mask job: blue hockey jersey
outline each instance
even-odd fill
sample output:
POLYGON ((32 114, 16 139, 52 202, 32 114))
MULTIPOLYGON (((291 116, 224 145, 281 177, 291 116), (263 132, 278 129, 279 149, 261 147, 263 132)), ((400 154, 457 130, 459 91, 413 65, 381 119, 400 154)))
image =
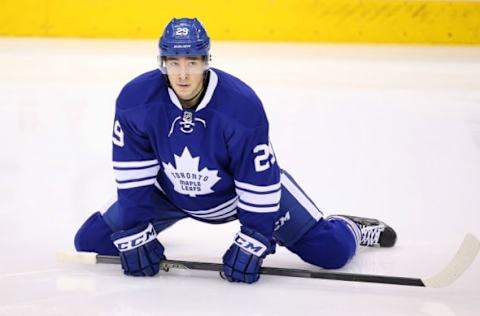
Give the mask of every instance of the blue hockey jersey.
POLYGON ((280 171, 269 140, 269 124, 261 102, 252 89, 236 77, 216 69, 209 69, 209 81, 203 98, 195 110, 183 109, 177 97, 159 70, 150 71, 134 79, 123 88, 117 100, 113 136, 113 163, 118 191, 118 205, 122 220, 122 228, 127 229, 151 219, 155 208, 151 198, 153 190, 161 190, 173 205, 193 218, 211 223, 223 223, 238 218, 242 225, 252 228, 268 237, 272 236, 274 223, 276 219, 281 195, 280 171))

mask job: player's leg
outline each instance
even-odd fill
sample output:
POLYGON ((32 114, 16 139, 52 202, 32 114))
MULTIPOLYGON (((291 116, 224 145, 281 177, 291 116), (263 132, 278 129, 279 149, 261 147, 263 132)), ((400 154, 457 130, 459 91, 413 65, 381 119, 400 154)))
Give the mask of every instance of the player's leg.
POLYGON ((358 246, 358 242, 356 237, 357 233, 353 232, 355 224, 351 226, 340 220, 336 219, 327 220, 322 218, 306 233, 294 244, 286 248, 296 254, 306 262, 327 269, 334 269, 342 267, 352 259, 356 252, 358 246))
POLYGON ((111 241, 110 237, 113 232, 112 228, 105 221, 104 215, 113 209, 116 209, 117 205, 116 202, 110 206, 105 213, 98 211, 92 214, 83 224, 76 233, 74 240, 74 244, 77 251, 82 251, 95 252, 104 255, 118 255, 118 250, 111 241))
POLYGON ((331 215, 327 217, 327 220, 334 220, 334 219, 346 221, 350 223, 354 223, 357 227, 358 226, 361 232, 359 239, 360 246, 375 247, 392 247, 396 244, 397 236, 395 230, 384 222, 377 219, 369 218, 347 215, 331 215))
POLYGON ((365 218, 346 215, 333 215, 319 221, 304 235, 294 244, 287 248, 299 256, 305 261, 323 268, 337 268, 341 267, 349 261, 354 255, 358 246, 379 247, 393 247, 396 241, 396 233, 392 228, 383 222, 376 219, 365 218))
MULTIPOLYGON (((74 240, 76 251, 86 251, 95 252, 104 255, 118 255, 118 251, 111 239, 112 233, 119 230, 121 220, 117 202, 115 201, 108 204, 104 211, 98 211, 90 216, 77 232, 74 240)), ((167 201, 162 193, 156 191, 153 197, 155 202, 156 208, 155 212, 152 216, 153 225, 157 233, 167 228, 176 222, 186 217, 186 214, 177 209, 167 201)))
POLYGON ((288 173, 282 171, 281 179, 282 189, 282 196, 280 204, 281 216, 276 224, 275 231, 275 236, 281 245, 285 246, 305 261, 323 268, 338 268, 344 265, 352 258, 356 251, 360 234, 360 230, 352 221, 335 218, 328 220, 324 219, 322 213, 288 173))
POLYGON ((280 204, 281 216, 276 225, 275 236, 280 243, 299 256, 305 261, 323 268, 339 268, 346 264, 355 254, 358 246, 369 246, 392 247, 396 241, 396 233, 391 227, 380 220, 346 215, 335 215, 324 218, 323 215, 288 173, 283 170, 281 179, 282 187, 282 196, 280 204))

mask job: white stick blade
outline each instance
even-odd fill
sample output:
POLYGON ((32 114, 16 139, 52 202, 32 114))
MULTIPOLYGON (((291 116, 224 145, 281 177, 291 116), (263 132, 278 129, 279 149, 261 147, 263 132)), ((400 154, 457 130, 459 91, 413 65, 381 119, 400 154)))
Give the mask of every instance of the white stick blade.
POLYGON ((97 262, 97 253, 91 252, 87 252, 65 251, 59 251, 56 255, 57 261, 65 263, 70 263, 91 264, 96 264, 97 262))
POLYGON ((441 271, 435 275, 428 278, 422 279, 422 280, 426 287, 432 287, 436 288, 448 286, 464 273, 473 262, 478 253, 480 249, 480 243, 478 239, 472 234, 467 234, 464 239, 457 253, 450 263, 441 271))

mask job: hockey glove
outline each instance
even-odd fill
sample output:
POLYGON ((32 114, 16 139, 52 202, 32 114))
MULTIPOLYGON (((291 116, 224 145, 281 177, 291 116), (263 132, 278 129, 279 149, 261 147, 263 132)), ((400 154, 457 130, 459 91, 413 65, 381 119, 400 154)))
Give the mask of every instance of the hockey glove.
POLYGON ((112 240, 119 251, 122 267, 126 275, 137 276, 153 276, 159 272, 159 265, 161 261, 166 259, 164 255, 164 248, 156 238, 156 233, 152 224, 148 223, 129 230, 116 232, 111 235, 112 240))
POLYGON ((264 258, 269 254, 274 252, 275 244, 274 242, 270 242, 265 236, 246 227, 242 226, 240 231, 235 237, 234 242, 223 257, 223 275, 229 282, 236 282, 253 283, 257 281, 260 276, 259 272, 264 258))

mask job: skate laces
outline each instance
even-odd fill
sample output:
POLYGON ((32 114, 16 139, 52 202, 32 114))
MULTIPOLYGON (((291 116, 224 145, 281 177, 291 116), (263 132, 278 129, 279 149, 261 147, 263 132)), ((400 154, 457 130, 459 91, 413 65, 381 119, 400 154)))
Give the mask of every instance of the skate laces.
POLYGON ((379 243, 379 240, 382 232, 384 231, 385 227, 384 225, 380 224, 381 225, 376 225, 370 226, 362 225, 361 228, 361 238, 360 245, 367 246, 373 246, 379 243))

